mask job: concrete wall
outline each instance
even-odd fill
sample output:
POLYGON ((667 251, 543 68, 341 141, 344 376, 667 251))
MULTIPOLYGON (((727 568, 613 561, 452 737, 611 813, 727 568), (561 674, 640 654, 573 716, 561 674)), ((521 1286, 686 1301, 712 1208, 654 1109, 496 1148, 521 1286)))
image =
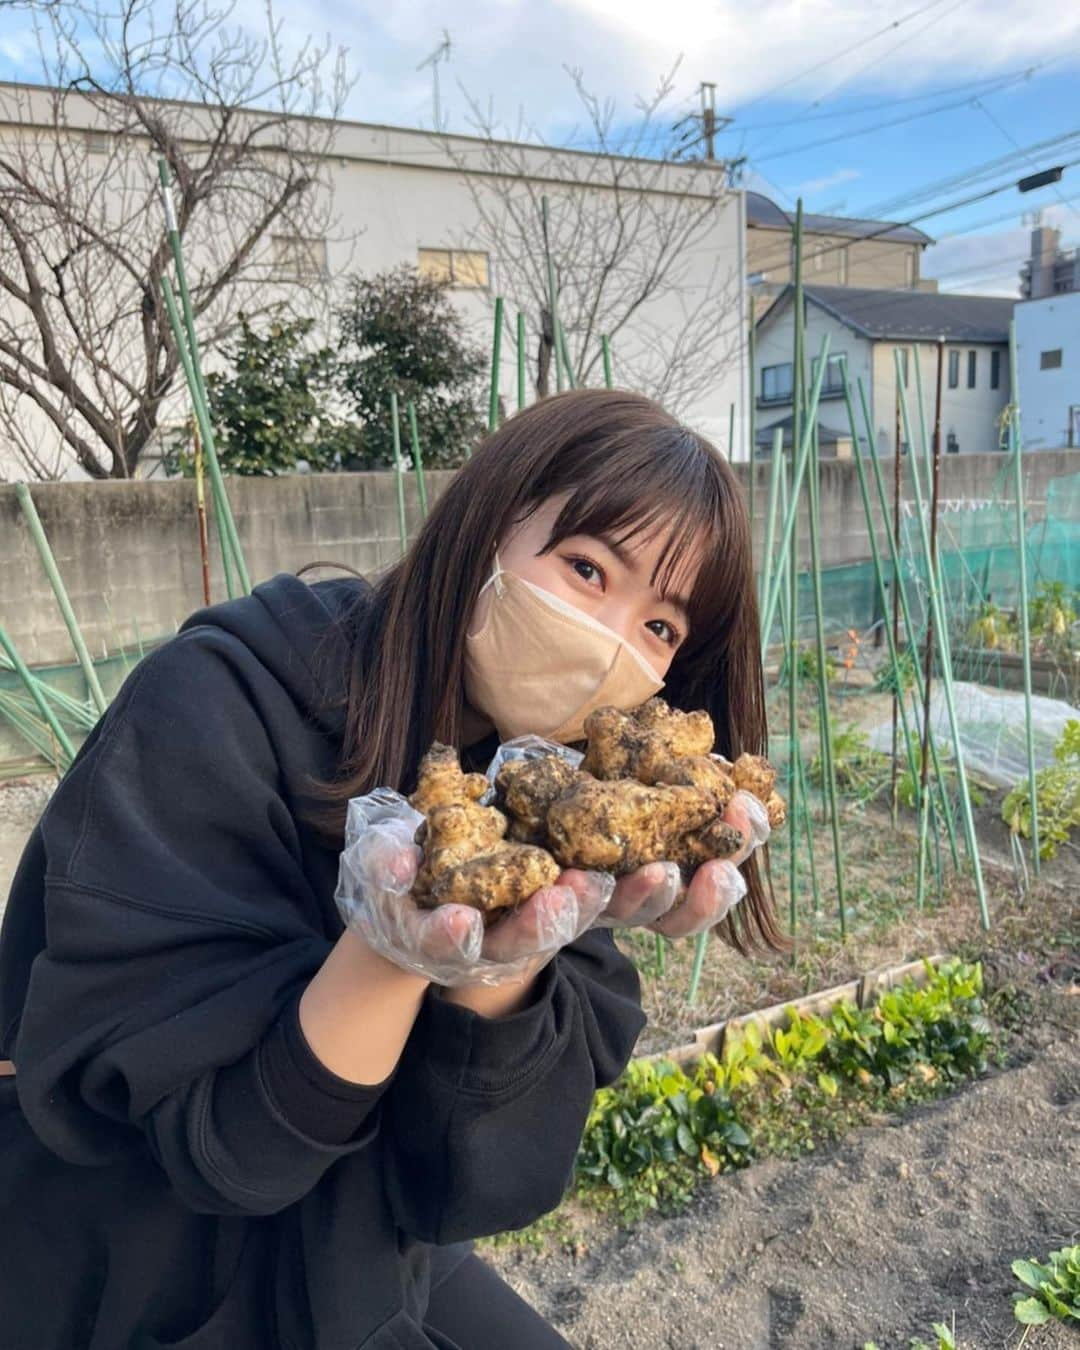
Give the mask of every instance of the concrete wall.
POLYGON ((1080 291, 1017 304, 1015 309, 1018 379, 1020 395, 1022 437, 1026 448, 1037 449, 1052 445, 1080 445, 1080 291), (1042 369, 1041 353, 1061 349, 1061 366, 1042 369))
MULTIPOLYGON (((144 640, 166 635, 203 603, 194 484, 186 479, 155 482, 62 483, 34 485, 33 498, 93 656, 135 641, 136 629, 144 640)), ((400 555, 394 475, 384 474, 293 475, 275 479, 228 478, 229 493, 253 583, 316 560, 342 562, 366 573, 392 563, 400 555)), ((30 666, 73 661, 69 639, 11 486, 0 486, 0 619, 30 666)), ((820 465, 823 564, 828 567, 869 559, 869 543, 853 463, 830 461, 820 465)), ((1001 455, 972 455, 943 458, 942 501, 985 498, 1002 463, 1001 455)), ((1049 480, 1080 471, 1080 451, 1052 451, 1024 457, 1025 487, 1031 520, 1039 520, 1049 480)), ((760 542, 767 492, 767 468, 758 466, 755 497, 755 532, 760 542)), ((212 597, 225 598, 215 533, 211 527, 212 597)), ((406 481, 407 523, 412 534, 420 519, 411 480, 406 481)), ((427 474, 428 492, 434 500, 450 479, 449 472, 427 474)), ((737 464, 734 470, 747 485, 749 467, 737 464)), ((808 556, 807 535, 803 529, 803 557, 808 556)))

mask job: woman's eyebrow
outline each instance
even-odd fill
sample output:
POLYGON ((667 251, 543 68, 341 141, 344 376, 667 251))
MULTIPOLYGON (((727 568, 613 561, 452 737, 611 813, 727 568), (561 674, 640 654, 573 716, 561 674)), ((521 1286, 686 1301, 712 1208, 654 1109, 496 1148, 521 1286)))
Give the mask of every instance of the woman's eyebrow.
MULTIPOLYGON (((620 541, 605 533, 601 533, 596 536, 614 555, 621 564, 629 571, 633 572, 637 570, 633 557, 620 541)), ((689 624, 689 599, 681 594, 668 594, 660 597, 664 602, 669 604, 680 612, 685 622, 689 624)))

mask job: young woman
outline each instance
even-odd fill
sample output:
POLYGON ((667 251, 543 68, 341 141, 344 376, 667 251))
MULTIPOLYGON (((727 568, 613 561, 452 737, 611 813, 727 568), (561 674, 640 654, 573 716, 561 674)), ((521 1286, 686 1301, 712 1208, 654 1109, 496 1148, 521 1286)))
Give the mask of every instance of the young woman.
POLYGON ((595 875, 570 871, 483 934, 484 982, 460 978, 476 914, 464 906, 406 913, 401 950, 376 949, 342 919, 334 899, 348 801, 383 785, 410 792, 420 758, 435 739, 459 747, 465 768, 484 769, 500 740, 527 730, 573 742, 591 706, 634 706, 659 688, 674 706, 711 712, 723 754, 766 750, 765 712, 747 524, 731 471, 712 447, 645 398, 620 391, 576 391, 540 401, 490 434, 444 492, 405 558, 372 587, 351 578, 307 582, 281 573, 246 597, 199 611, 132 673, 58 787, 21 858, 0 937, 0 1051, 15 1067, 0 1083, 0 1322, 5 1350, 407 1350, 552 1347, 566 1343, 470 1250, 474 1237, 525 1225, 556 1206, 569 1180, 592 1093, 622 1072, 644 1022, 637 972, 612 939, 612 927, 639 924, 675 938, 711 928, 739 950, 786 948, 756 861, 704 864, 683 892, 670 865, 656 864, 607 887, 595 875), (428 959, 444 974, 439 984, 418 973, 428 959))

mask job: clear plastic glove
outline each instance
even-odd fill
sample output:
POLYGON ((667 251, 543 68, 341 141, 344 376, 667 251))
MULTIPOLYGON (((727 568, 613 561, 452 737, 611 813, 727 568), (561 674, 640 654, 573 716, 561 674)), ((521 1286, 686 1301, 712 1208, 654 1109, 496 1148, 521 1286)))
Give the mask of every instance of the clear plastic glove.
POLYGON ((554 885, 539 889, 513 912, 505 914, 485 930, 480 910, 460 904, 445 904, 429 910, 418 905, 410 893, 423 854, 412 838, 424 817, 394 790, 380 789, 349 801, 344 849, 341 855, 335 901, 345 923, 386 959, 433 982, 448 987, 479 983, 491 986, 524 981, 546 965, 559 950, 592 926, 609 902, 616 883, 605 873, 564 870, 554 885))

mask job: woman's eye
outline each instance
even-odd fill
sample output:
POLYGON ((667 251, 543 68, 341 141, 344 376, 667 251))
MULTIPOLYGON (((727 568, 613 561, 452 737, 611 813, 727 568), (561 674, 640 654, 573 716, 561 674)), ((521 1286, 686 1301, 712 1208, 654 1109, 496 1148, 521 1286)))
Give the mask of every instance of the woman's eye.
POLYGON ((582 579, 591 583, 594 577, 603 580, 603 575, 598 567, 593 563, 586 559, 580 558, 576 558, 571 560, 572 565, 582 579))
POLYGON ((660 620, 653 620, 648 624, 656 634, 659 637, 669 645, 673 646, 677 645, 680 639, 680 635, 676 629, 671 624, 666 621, 660 620), (656 632, 657 628, 666 631, 656 632))

